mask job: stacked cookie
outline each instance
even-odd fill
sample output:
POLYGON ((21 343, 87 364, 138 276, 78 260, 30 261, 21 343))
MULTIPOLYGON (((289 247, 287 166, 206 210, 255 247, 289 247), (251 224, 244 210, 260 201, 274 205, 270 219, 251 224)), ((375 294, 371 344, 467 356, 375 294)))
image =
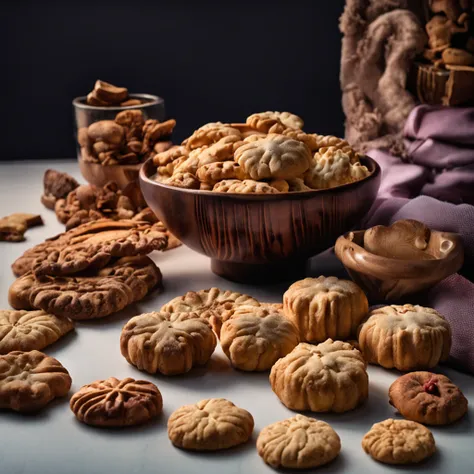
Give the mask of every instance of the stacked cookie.
POLYGON ((345 140, 336 137, 305 133, 302 129, 304 121, 299 117, 288 112, 265 112, 250 115, 244 124, 226 124, 219 122, 206 124, 198 129, 180 145, 154 156, 153 161, 157 168, 155 179, 169 185, 185 188, 230 193, 245 193, 268 194, 309 191, 315 189, 326 189, 360 180, 369 175, 368 169, 360 163, 359 155, 353 150, 345 140))

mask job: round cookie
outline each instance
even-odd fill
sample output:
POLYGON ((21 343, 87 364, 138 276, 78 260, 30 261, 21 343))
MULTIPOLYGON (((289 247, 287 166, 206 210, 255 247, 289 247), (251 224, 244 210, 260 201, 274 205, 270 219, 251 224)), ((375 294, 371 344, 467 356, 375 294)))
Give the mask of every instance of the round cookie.
POLYGON ((40 350, 52 344, 74 328, 74 324, 69 318, 62 318, 40 311, 32 311, 0 310, 0 354, 6 354, 13 351, 23 351, 40 350))
POLYGON ((257 451, 266 463, 275 468, 282 468, 305 469, 317 467, 328 463, 337 457, 341 449, 340 438, 329 424, 321 421, 298 414, 294 417, 274 423, 262 429, 257 440, 257 451))
POLYGON ((407 305, 394 305, 382 307, 370 312, 367 320, 360 325, 358 339, 361 351, 368 363, 377 364, 387 368, 395 368, 401 371, 407 371, 431 368, 448 358, 451 346, 451 331, 450 326, 443 316, 433 309, 420 306, 407 305))
POLYGON ((200 451, 208 451, 226 449, 246 442, 252 434, 254 423, 252 415, 247 411, 236 406, 230 401, 221 398, 203 400, 193 405, 182 406, 172 413, 168 421, 168 435, 173 445, 185 449, 200 451))
POLYGON ((427 428, 420 424, 413 421, 388 419, 374 424, 370 430, 364 437, 362 441, 362 446, 365 452, 377 461, 388 464, 405 464, 418 463, 432 455, 436 450, 435 441, 432 434, 427 428))
POLYGON ((162 410, 162 396, 157 387, 151 382, 129 378, 119 380, 114 377, 110 378, 82 386, 72 397, 70 401, 70 407, 78 420, 89 425, 96 426, 121 427, 141 424, 160 414, 162 410))
POLYGON ((363 291, 353 282, 332 277, 321 276, 317 278, 307 278, 292 284, 283 296, 285 316, 294 323, 299 330, 301 340, 309 342, 322 342, 328 338, 344 340, 355 334, 358 326, 368 313, 368 301, 363 291))
POLYGON ((55 398, 66 396, 71 386, 72 381, 68 372, 59 361, 36 350, 26 352, 14 351, 0 357, 0 409, 5 408, 20 412, 29 412, 38 411, 55 398))
POLYGON ((282 311, 269 305, 264 307, 242 306, 237 308, 232 317, 223 324, 220 333, 220 342, 223 350, 235 368, 247 371, 262 371, 270 369, 277 360, 292 351, 299 342, 298 332, 295 326, 286 319, 282 311))
POLYGON ((167 313, 154 312, 139 315, 129 320, 122 329, 120 344, 121 353, 129 363, 151 374, 160 372, 165 375, 174 375, 188 372, 192 367, 205 364, 210 358, 216 346, 216 337, 207 321, 199 317, 198 313, 179 313, 173 314, 167 313))
POLYGON ((366 364, 360 352, 350 344, 340 341, 333 341, 329 339, 323 343, 316 345, 301 343, 287 355, 276 362, 271 369, 270 382, 273 390, 283 404, 292 410, 320 412, 343 412, 353 409, 365 400, 368 396, 368 377, 366 369, 366 364))
POLYGON ((406 419, 429 425, 445 425, 455 422, 466 414, 468 409, 468 401, 458 387, 446 376, 429 372, 420 371, 406 374, 400 377, 389 387, 389 401, 406 419))
POLYGON ((302 129, 304 125, 303 120, 298 116, 289 112, 267 111, 253 114, 247 118, 246 123, 248 126, 258 131, 265 133, 281 133, 287 129, 298 130, 302 129))

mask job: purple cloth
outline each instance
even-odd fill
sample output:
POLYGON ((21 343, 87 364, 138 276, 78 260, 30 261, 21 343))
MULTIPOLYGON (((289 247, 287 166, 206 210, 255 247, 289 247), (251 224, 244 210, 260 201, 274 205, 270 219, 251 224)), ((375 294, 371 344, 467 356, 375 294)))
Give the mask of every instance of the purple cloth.
MULTIPOLYGON (((379 225, 389 225, 400 219, 415 219, 423 222, 433 229, 458 233, 462 237, 465 250, 465 263, 474 265, 474 187, 474 108, 446 108, 421 105, 413 110, 407 121, 404 133, 409 155, 406 161, 377 149, 367 153, 378 162, 382 169, 382 180, 378 197, 364 223, 364 227, 379 225)), ((474 373, 474 284, 456 273, 428 290, 415 296, 416 303, 435 308, 449 320, 453 332, 453 344, 449 360, 457 366, 474 373)))

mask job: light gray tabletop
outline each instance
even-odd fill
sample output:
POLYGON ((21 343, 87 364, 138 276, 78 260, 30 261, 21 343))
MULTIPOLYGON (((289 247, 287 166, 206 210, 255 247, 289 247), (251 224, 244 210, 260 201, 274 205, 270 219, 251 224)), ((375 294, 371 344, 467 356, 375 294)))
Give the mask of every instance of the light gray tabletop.
MULTIPOLYGON (((59 359, 74 379, 71 394, 84 384, 111 376, 141 378, 155 382, 163 395, 164 412, 157 421, 141 427, 118 430, 96 429, 77 422, 69 408, 67 399, 55 401, 38 414, 26 416, 4 411, 0 413, 0 474, 79 474, 198 473, 219 474, 245 473, 256 474, 273 472, 259 457, 255 448, 256 437, 264 426, 295 414, 282 405, 272 391, 268 379, 268 373, 245 373, 233 370, 219 346, 206 367, 193 370, 188 375, 171 377, 153 376, 139 372, 120 355, 119 344, 121 328, 128 319, 143 312, 157 310, 170 299, 187 291, 207 288, 214 286, 246 292, 264 301, 280 302, 286 285, 257 288, 229 282, 211 274, 209 260, 185 247, 163 253, 156 253, 152 256, 163 272, 165 288, 163 293, 151 295, 144 301, 110 317, 93 322, 77 324, 75 331, 43 351, 59 359), (251 441, 244 446, 217 453, 191 453, 174 448, 168 440, 166 426, 168 416, 178 407, 211 397, 224 397, 251 412, 255 420, 255 430, 251 441)), ((398 374, 372 365, 369 369, 370 385, 369 400, 361 407, 343 414, 319 414, 315 417, 330 423, 341 437, 342 452, 334 462, 316 471, 324 473, 370 474, 402 470, 431 473, 474 473, 474 377, 443 366, 438 369, 460 386, 470 403, 470 413, 461 421, 449 427, 431 428, 439 450, 430 460, 418 466, 402 468, 382 465, 369 458, 361 449, 361 440, 372 424, 390 417, 400 417, 388 402, 387 390, 398 374)), ((0 243, 0 308, 8 308, 8 287, 15 280, 9 266, 24 250, 64 230, 53 212, 43 207, 40 200, 43 173, 49 167, 68 172, 82 182, 76 162, 71 159, 51 162, 15 162, 0 163, 0 216, 15 212, 41 213, 46 225, 28 230, 25 243, 0 243)), ((313 260, 310 276, 340 274, 342 268, 328 255, 313 260)))

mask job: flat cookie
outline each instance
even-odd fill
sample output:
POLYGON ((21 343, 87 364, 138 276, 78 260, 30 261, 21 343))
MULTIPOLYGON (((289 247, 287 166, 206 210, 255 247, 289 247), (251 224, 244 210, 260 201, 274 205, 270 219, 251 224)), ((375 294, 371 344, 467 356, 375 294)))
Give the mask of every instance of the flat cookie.
POLYGON ((182 374, 188 372, 192 367, 205 364, 210 358, 216 346, 216 338, 211 328, 206 320, 202 319, 195 313, 178 313, 174 314, 153 312, 140 315, 133 318, 126 323, 122 330, 120 341, 121 352, 128 362, 138 368, 152 374, 159 373, 166 375, 182 374))
POLYGON ((272 186, 268 183, 256 181, 249 179, 242 181, 235 179, 230 179, 217 182, 212 189, 215 193, 216 192, 243 194, 275 194, 280 192, 277 188, 272 186))
POLYGON ((214 185, 220 181, 230 179, 244 179, 245 177, 238 164, 232 161, 224 161, 222 162, 217 162, 204 165, 197 169, 196 176, 202 182, 214 185))
POLYGON ((296 115, 288 112, 268 111, 253 114, 246 119, 247 125, 256 130, 265 133, 281 133, 288 128, 296 130, 303 128, 304 124, 303 120, 296 115))
POLYGON ((163 184, 176 187, 188 189, 199 189, 199 185, 200 185, 199 181, 194 174, 187 172, 174 172, 170 177, 163 180, 163 184))
POLYGON ((283 311, 269 305, 265 307, 245 306, 238 307, 230 319, 223 323, 220 333, 220 341, 222 349, 235 368, 247 371, 262 371, 270 369, 277 360, 291 352, 299 342, 298 329, 284 317, 283 311))
POLYGON ((460 419, 468 412, 468 401, 459 388, 446 376, 423 371, 409 373, 400 377, 389 387, 389 401, 406 419, 429 425, 444 425, 452 423, 460 419))
POLYGON ((113 376, 105 380, 101 380, 82 386, 72 397, 70 401, 70 407, 78 420, 88 425, 106 427, 123 427, 142 424, 162 413, 162 396, 157 387, 151 382, 129 378, 119 380, 113 376))
POLYGON ((377 461, 388 464, 410 464, 420 462, 434 454, 436 450, 435 441, 432 434, 427 428, 420 424, 413 421, 388 419, 382 422, 375 423, 370 430, 364 437, 362 441, 362 446, 365 452, 377 461))
POLYGON ((275 468, 282 468, 305 469, 321 466, 328 463, 337 457, 341 449, 341 442, 339 436, 328 423, 298 414, 294 417, 274 423, 262 429, 257 440, 257 451, 266 463, 275 468))
POLYGON ((191 150, 205 146, 209 146, 228 136, 235 136, 239 138, 241 137, 240 131, 228 125, 217 123, 211 123, 203 126, 196 130, 186 141, 186 147, 191 150))
POLYGON ((368 396, 368 377, 366 369, 366 364, 360 352, 348 343, 329 339, 323 343, 316 345, 301 343, 287 355, 276 362, 271 369, 270 382, 273 390, 283 404, 292 410, 320 412, 335 412, 340 413, 353 409, 364 401, 368 396))
POLYGON ((55 398, 66 396, 69 391, 72 382, 68 372, 57 360, 38 351, 34 350, 29 352, 14 351, 0 357, 0 407, 21 412, 31 412, 39 410, 55 398))
POLYGON ((251 436, 254 425, 253 417, 249 412, 236 406, 230 401, 223 399, 207 399, 192 405, 183 406, 172 413, 168 421, 168 435, 173 445, 185 449, 200 451, 209 451, 225 449, 245 443, 251 436))
POLYGON ((0 310, 0 354, 6 354, 13 351, 23 351, 40 350, 54 343, 64 335, 74 329, 74 324, 69 318, 62 318, 40 311, 32 311, 0 310))
POLYGON ((40 215, 25 213, 15 213, 0 219, 0 241, 17 242, 23 241, 26 230, 34 226, 43 225, 43 221, 40 215))

